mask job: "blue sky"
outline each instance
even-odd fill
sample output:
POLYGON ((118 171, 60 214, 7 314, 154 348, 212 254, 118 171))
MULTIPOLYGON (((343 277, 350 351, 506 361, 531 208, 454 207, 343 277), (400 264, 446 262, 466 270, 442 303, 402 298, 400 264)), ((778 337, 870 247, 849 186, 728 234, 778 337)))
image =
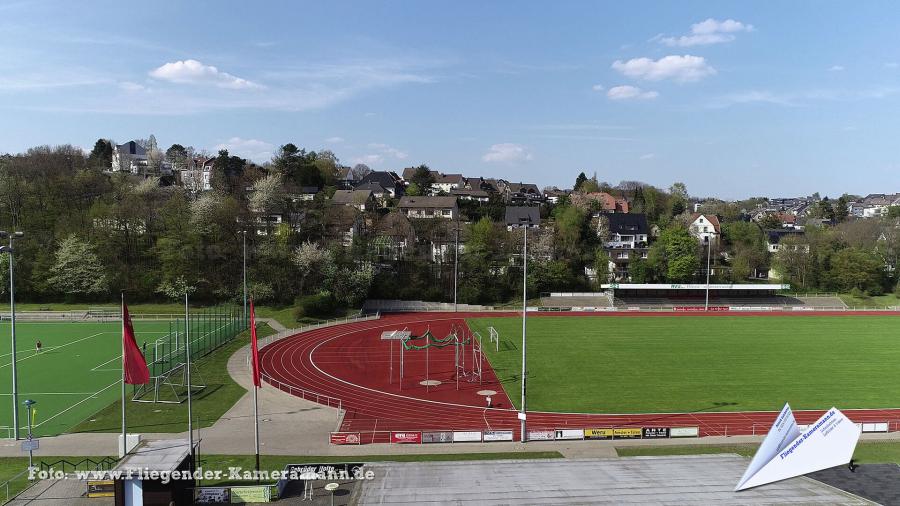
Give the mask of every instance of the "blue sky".
POLYGON ((8 0, 0 5, 0 152, 19 152, 32 145, 70 143, 89 149, 99 136, 122 142, 154 134, 163 148, 175 142, 212 151, 220 147, 262 163, 282 143, 333 150, 345 165, 363 162, 375 169, 396 169, 425 162, 437 170, 570 187, 580 170, 606 181, 638 180, 664 187, 683 180, 692 195, 737 198, 758 195, 828 194, 900 191, 900 114, 900 11, 893 2, 355 2, 45 2, 8 0))

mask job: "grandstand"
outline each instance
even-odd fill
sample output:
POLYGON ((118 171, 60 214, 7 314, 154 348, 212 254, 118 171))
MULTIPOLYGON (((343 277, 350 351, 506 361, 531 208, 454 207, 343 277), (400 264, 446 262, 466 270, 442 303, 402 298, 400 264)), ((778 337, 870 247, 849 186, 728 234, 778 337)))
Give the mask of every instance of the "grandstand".
POLYGON ((397 300, 377 299, 369 299, 364 304, 361 310, 361 314, 410 312, 445 311, 449 312, 457 310, 462 311, 481 311, 494 309, 492 307, 479 305, 461 304, 438 302, 397 300))

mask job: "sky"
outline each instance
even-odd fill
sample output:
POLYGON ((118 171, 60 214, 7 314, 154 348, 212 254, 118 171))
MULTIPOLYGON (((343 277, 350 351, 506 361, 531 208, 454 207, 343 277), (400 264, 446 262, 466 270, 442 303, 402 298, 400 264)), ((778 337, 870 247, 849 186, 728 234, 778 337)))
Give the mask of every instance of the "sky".
POLYGON ((155 135, 161 148, 177 143, 211 151, 221 149, 262 163, 287 141, 312 150, 331 149, 345 166, 363 162, 376 170, 396 170, 424 163, 441 172, 571 187, 579 171, 611 183, 632 179, 664 187, 681 180, 692 195, 735 199, 757 196, 834 195, 900 191, 900 9, 891 1, 696 2, 501 1, 265 2, 231 1, 151 2, 6 0, 0 4, 0 152, 21 152, 34 145, 67 143, 90 149, 98 137, 123 142, 155 135))

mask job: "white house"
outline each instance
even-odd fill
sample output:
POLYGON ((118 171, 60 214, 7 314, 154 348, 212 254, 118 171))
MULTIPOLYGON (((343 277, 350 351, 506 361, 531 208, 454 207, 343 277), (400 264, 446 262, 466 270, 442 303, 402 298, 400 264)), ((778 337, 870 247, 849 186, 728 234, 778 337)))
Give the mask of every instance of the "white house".
POLYGON ((712 244, 717 244, 721 233, 720 224, 718 218, 714 215, 695 213, 691 216, 691 221, 689 225, 689 232, 703 244, 708 240, 712 244))
POLYGON ((121 145, 116 145, 113 149, 111 168, 112 171, 129 172, 133 174, 139 174, 146 170, 148 163, 148 159, 146 149, 136 141, 133 140, 121 145))

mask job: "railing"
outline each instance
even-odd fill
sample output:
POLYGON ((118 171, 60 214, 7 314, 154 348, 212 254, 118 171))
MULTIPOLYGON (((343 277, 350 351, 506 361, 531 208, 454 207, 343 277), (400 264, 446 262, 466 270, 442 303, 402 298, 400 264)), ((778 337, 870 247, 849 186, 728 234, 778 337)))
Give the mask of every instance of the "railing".
POLYGON ((51 469, 66 472, 66 465, 70 466, 72 471, 79 470, 79 466, 83 466, 82 470, 99 471, 104 471, 109 470, 118 463, 118 459, 110 457, 103 457, 98 460, 88 457, 76 462, 72 462, 65 459, 61 459, 54 462, 48 463, 42 461, 39 465, 39 469, 43 471, 47 471, 51 469))
POLYGON ((340 398, 329 396, 281 382, 261 372, 261 379, 280 390, 305 400, 309 400, 326 406, 336 408, 337 412, 336 420, 336 424, 339 428, 343 412, 342 401, 340 398))
POLYGON ((377 320, 381 317, 378 312, 373 315, 363 315, 359 314, 351 317, 337 318, 328 320, 315 324, 308 325, 292 329, 287 329, 266 337, 262 339, 262 348, 287 337, 310 331, 332 326, 348 323, 377 320))
POLYGON ((19 480, 24 476, 29 473, 30 469, 26 469, 17 474, 5 482, 0 485, 0 487, 3 487, 5 492, 5 497, 4 504, 8 502, 19 495, 24 492, 29 488, 37 482, 35 481, 29 481, 23 489, 15 492, 15 493, 11 498, 10 493, 10 488, 11 484, 19 480))
MULTIPOLYGON (((291 385, 281 382, 261 372, 260 376, 262 380, 289 394, 330 407, 337 408, 337 424, 339 427, 343 412, 341 399, 291 385)), ((264 348, 282 339, 314 330, 342 324, 378 320, 381 316, 377 313, 373 315, 358 315, 350 317, 338 318, 294 329, 288 329, 266 337, 262 339, 262 344, 260 348, 264 348)), ((249 349, 246 357, 249 365, 250 352, 249 349)))

